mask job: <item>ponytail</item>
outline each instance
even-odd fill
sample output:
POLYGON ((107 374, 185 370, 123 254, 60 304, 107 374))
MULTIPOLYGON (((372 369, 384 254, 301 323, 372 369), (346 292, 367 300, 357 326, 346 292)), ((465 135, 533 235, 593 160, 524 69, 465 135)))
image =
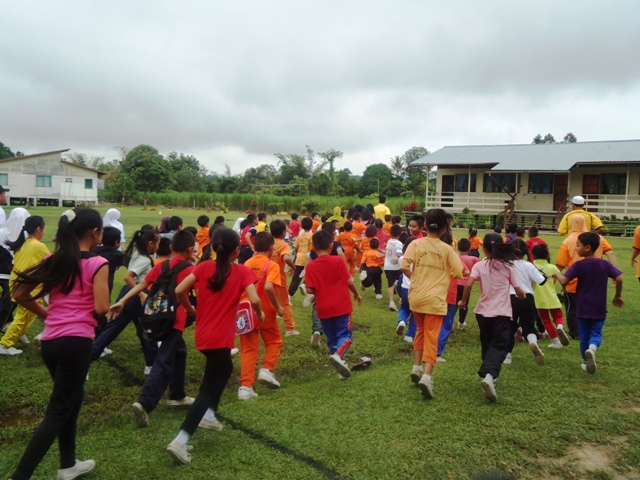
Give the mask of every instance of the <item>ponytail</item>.
POLYGON ((125 257, 123 263, 124 267, 128 267, 130 261, 135 249, 138 254, 147 257, 152 265, 154 262, 147 250, 147 245, 151 242, 157 241, 159 235, 153 227, 149 229, 146 225, 141 228, 142 229, 135 231, 130 243, 124 253, 125 257))
POLYGON ((44 229, 45 224, 44 219, 40 216, 29 216, 25 221, 25 223, 17 237, 15 241, 6 243, 7 245, 14 253, 14 254, 18 252, 23 245, 25 241, 27 236, 32 235, 36 231, 38 227, 44 229))
POLYGON ((211 241, 213 250, 216 252, 216 271, 214 275, 209 281, 209 287, 212 291, 217 292, 221 291, 225 285, 227 276, 230 274, 231 266, 230 257, 240 244, 240 239, 237 233, 231 229, 226 228, 220 228, 215 231, 211 241))
POLYGON ((485 235, 483 242, 483 246, 484 248, 490 256, 490 261, 499 261, 509 265, 512 265, 515 260, 521 259, 519 251, 515 245, 510 243, 505 244, 501 235, 492 232, 485 235))

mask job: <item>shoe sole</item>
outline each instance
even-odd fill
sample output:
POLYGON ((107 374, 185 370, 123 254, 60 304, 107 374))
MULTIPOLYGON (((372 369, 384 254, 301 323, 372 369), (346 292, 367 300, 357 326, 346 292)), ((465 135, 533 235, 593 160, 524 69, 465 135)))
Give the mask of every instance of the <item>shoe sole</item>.
POLYGON ((544 355, 540 348, 538 344, 530 344, 530 348, 532 353, 534 357, 534 361, 539 365, 543 365, 544 363, 544 355))
POLYGON ((201 420, 198 426, 198 427, 206 430, 218 432, 222 431, 224 425, 220 424, 211 425, 209 424, 203 424, 201 420))
POLYGON ((167 453, 171 456, 176 463, 183 464, 185 465, 190 463, 191 459, 191 455, 187 453, 186 459, 184 456, 183 458, 182 452, 181 452, 176 449, 174 449, 171 445, 166 448, 167 453))
POLYGON ((404 334, 405 326, 401 325, 398 325, 396 329, 396 333, 399 337, 400 336, 404 334))
POLYGON ((564 331, 564 329, 559 329, 557 330, 560 343, 564 346, 568 346, 570 343, 569 337, 567 335, 564 331))
POLYGON ((367 361, 362 361, 357 363, 352 366, 351 370, 354 371, 360 371, 365 370, 369 368, 371 364, 371 360, 365 360, 367 361))
POLYGON ((422 375, 422 371, 421 373, 411 373, 411 375, 410 377, 412 382, 417 384, 420 380, 422 375))
POLYGON ((597 369, 597 366, 594 353, 590 350, 587 350, 585 354, 586 360, 586 371, 590 374, 595 374, 597 369))
POLYGON ((134 412, 135 419, 137 426, 141 428, 145 428, 149 426, 148 414, 144 410, 142 406, 138 404, 133 404, 132 408, 134 412))
POLYGON ((263 385, 272 390, 281 388, 279 383, 273 383, 271 380, 258 377, 257 382, 263 385))
POLYGON ((488 401, 493 403, 497 401, 497 395, 495 391, 495 387, 492 388, 490 384, 483 381, 481 383, 481 387, 483 391, 485 397, 488 401))
POLYGON ((433 399, 433 387, 429 388, 429 386, 423 382, 419 382, 418 385, 421 391, 422 395, 426 398, 430 400, 433 399))
POLYGON ((351 373, 350 369, 343 363, 339 361, 335 358, 334 357, 330 357, 329 359, 329 363, 335 368, 338 373, 344 377, 350 377, 351 373))
POLYGON ((319 348, 320 343, 320 339, 321 335, 319 333, 317 334, 314 333, 312 336, 310 343, 310 346, 313 348, 319 348))
POLYGON ((172 407, 190 407, 193 403, 194 402, 186 403, 176 403, 176 401, 168 400, 167 399, 166 404, 167 406, 172 407))

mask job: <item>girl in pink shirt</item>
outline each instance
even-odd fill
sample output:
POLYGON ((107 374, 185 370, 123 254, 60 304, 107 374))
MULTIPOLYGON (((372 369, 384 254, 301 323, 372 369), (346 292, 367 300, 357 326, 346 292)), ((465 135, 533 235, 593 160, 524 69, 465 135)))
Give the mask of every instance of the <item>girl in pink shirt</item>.
POLYGON ((488 233, 483 239, 483 248, 486 259, 474 265, 458 305, 462 309, 466 309, 468 300, 473 284, 479 280, 481 284, 481 295, 476 306, 475 311, 479 327, 482 352, 482 365, 477 373, 483 378, 481 385, 486 399, 494 403, 497 399, 494 381, 499 377, 502 363, 506 357, 509 338, 511 333, 512 313, 511 297, 509 287, 513 287, 519 300, 526 298, 525 292, 520 288, 520 278, 512 263, 520 257, 514 244, 505 244, 501 236, 495 233, 488 233))
POLYGON ((83 398, 83 389, 91 359, 91 350, 96 324, 95 315, 105 315, 109 308, 108 265, 107 260, 90 252, 102 241, 102 219, 99 213, 90 208, 80 207, 63 213, 58 223, 56 251, 37 265, 16 274, 14 300, 44 319, 45 327, 42 335, 41 350, 43 360, 53 379, 53 389, 44 418, 36 430, 12 478, 16 480, 29 479, 57 437, 59 446, 60 464, 57 478, 77 478, 91 472, 95 466, 94 460, 77 461, 75 449, 77 420, 83 398), (49 293, 49 308, 42 306, 37 300, 49 293), (34 289, 42 283, 42 289, 32 297, 34 289))

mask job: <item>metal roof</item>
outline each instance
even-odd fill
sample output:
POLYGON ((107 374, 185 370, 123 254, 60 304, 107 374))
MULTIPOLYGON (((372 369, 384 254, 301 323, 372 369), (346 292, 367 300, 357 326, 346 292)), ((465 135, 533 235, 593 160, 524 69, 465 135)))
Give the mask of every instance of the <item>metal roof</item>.
POLYGON ((544 144, 502 145, 447 146, 429 155, 416 160, 413 164, 435 166, 441 167, 451 165, 483 165, 492 166, 491 171, 568 171, 577 164, 583 164, 640 163, 640 140, 621 140, 619 141, 604 141, 544 144))

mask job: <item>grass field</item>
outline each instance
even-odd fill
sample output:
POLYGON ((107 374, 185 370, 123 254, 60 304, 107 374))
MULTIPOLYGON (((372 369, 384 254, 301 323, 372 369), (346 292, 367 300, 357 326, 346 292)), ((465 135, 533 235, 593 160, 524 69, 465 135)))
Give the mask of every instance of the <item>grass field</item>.
MULTIPOLYGON (((640 356, 636 321, 640 307, 638 282, 630 265, 631 239, 611 238, 620 268, 624 271, 624 310, 610 309, 602 347, 598 352, 598 372, 591 376, 582 371, 577 341, 562 350, 549 350, 544 340, 545 366, 536 366, 525 343, 516 345, 513 364, 504 367, 498 383, 499 402, 490 405, 484 401, 476 372, 480 362, 478 331, 471 314, 468 330, 452 332, 445 356, 447 363, 435 367, 435 400, 427 401, 410 381, 411 347, 395 334, 396 316, 368 290, 363 306, 354 311, 354 343, 346 358, 351 362, 366 354, 374 359, 370 370, 356 373, 343 382, 328 364, 327 348, 310 349, 310 311, 302 308, 300 294, 292 298, 300 337, 285 337, 281 360, 276 373, 283 387, 275 392, 257 384, 258 398, 243 403, 237 400, 239 358, 234 358, 235 370, 221 403, 222 433, 198 430, 190 442, 194 447, 192 465, 176 467, 163 449, 177 433, 186 412, 161 405, 150 415, 150 428, 136 428, 130 408, 143 382, 143 358, 132 326, 112 344, 113 354, 92 365, 79 424, 78 457, 96 459, 95 479, 154 479, 172 477, 183 479, 468 479, 499 471, 513 479, 640 479, 640 356)), ((0 358, 3 374, 0 395, 0 477, 9 478, 48 402, 52 384, 39 356, 28 345, 22 355, 0 358)), ((190 348, 187 372, 187 394, 196 396, 203 365, 203 356, 193 349, 193 329, 184 334, 190 348)), ((160 212, 125 207, 122 219, 129 237, 141 223, 160 223, 160 212)), ((52 447, 33 478, 52 479, 58 467, 57 446, 52 447)), ((53 234, 61 208, 31 209, 47 219, 47 239, 53 234)), ((174 210, 161 213, 182 215, 186 225, 194 224, 200 211, 174 210)), ((545 235, 554 256, 562 238, 545 235)), ((28 334, 34 336, 43 327, 38 322, 28 334)), ((478 298, 477 289, 472 295, 472 306, 478 298)))

